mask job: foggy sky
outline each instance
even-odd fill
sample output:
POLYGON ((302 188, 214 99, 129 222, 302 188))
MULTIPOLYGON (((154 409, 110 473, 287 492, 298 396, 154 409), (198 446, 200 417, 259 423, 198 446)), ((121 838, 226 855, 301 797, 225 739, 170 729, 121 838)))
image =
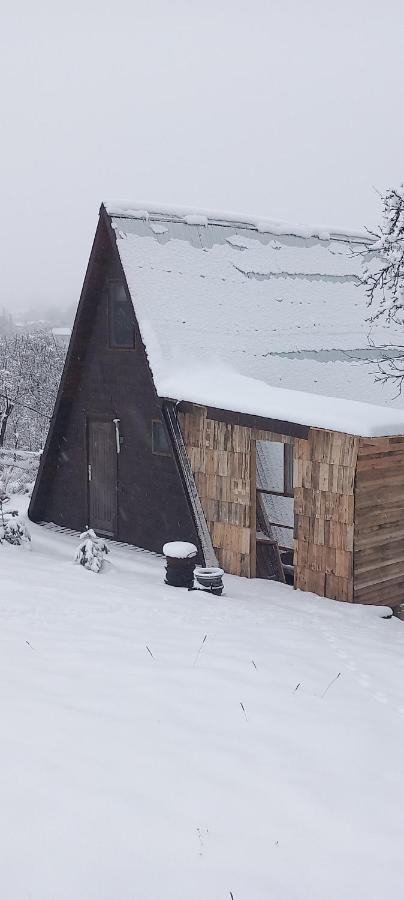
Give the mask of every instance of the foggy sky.
POLYGON ((102 199, 149 200, 257 214, 264 217, 347 227, 376 224, 380 209, 379 191, 404 180, 404 7, 403 2, 367 0, 195 0, 68 0, 23 0, 18 5, 0 0, 0 191, 2 210, 0 227, 1 267, 0 302, 17 310, 31 303, 68 304, 78 299, 102 199))

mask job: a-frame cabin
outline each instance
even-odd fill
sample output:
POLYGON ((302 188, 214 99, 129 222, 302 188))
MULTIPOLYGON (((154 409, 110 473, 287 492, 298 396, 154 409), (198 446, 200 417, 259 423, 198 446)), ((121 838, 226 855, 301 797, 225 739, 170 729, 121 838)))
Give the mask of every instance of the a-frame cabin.
MULTIPOLYGON (((318 302, 318 329, 305 330, 305 343, 312 339, 314 356, 351 311, 358 327, 365 315, 365 300, 358 292, 356 264, 363 237, 285 229, 271 223, 256 223, 170 210, 102 207, 53 416, 29 510, 31 519, 80 531, 87 526, 110 538, 160 553, 166 540, 187 540, 197 544, 200 562, 210 565, 217 560, 229 573, 294 580, 294 586, 346 601, 377 602, 398 606, 403 602, 404 552, 401 548, 404 506, 404 415, 401 411, 289 389, 296 386, 296 369, 283 369, 283 388, 273 387, 278 332, 282 333, 283 346, 292 346, 293 329, 304 327, 311 304, 318 302), (321 307, 329 290, 331 304, 321 307)), ((331 393, 339 368, 328 361, 320 388, 331 393)), ((304 369, 311 388, 316 383, 321 359, 304 369)), ((372 375, 368 373, 367 396, 372 396, 372 375)))
POLYGON ((160 552, 164 534, 199 543, 183 483, 171 451, 162 413, 162 405, 157 395, 108 216, 102 209, 98 224, 54 411, 29 510, 30 519, 50 522, 79 531, 88 523, 99 533, 124 542, 160 552))

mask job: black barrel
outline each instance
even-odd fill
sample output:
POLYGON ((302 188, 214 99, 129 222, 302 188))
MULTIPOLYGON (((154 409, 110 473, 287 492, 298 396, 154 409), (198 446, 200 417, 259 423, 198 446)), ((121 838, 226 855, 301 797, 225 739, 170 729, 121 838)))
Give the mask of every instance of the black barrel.
POLYGON ((165 583, 171 586, 190 589, 194 586, 194 572, 197 552, 197 548, 193 545, 179 542, 172 542, 164 545, 163 551, 166 558, 166 568, 165 583))

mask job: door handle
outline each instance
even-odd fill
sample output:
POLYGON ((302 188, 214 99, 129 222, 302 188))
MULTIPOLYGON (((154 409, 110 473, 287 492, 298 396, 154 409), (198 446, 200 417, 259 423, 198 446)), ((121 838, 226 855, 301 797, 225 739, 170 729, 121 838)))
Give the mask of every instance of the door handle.
POLYGON ((88 464, 88 481, 91 482, 92 478, 92 468, 91 464, 88 464))
POLYGON ((116 450, 117 454, 120 454, 120 419, 117 418, 112 420, 115 426, 116 446, 116 450))

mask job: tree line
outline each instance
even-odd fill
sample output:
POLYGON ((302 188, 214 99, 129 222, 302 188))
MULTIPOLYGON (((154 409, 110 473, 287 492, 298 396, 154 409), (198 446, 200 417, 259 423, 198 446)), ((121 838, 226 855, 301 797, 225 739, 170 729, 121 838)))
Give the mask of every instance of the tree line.
POLYGON ((0 448, 39 450, 43 447, 52 413, 64 362, 66 349, 56 343, 51 332, 42 331, 10 335, 0 335, 0 448))

